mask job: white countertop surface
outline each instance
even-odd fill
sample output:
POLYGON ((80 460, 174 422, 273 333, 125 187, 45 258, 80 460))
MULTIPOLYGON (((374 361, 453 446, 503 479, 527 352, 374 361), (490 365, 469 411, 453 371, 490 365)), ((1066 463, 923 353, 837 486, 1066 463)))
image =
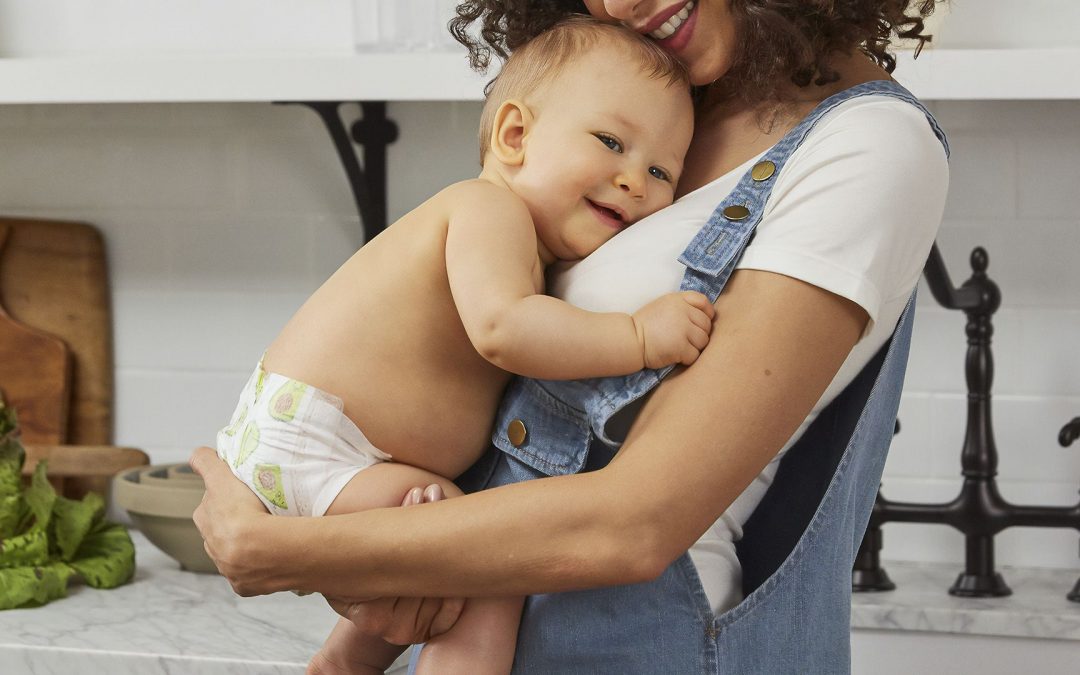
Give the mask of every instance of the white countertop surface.
MULTIPOLYGON (((300 597, 287 593, 251 598, 238 598, 222 577, 181 571, 176 563, 152 546, 139 532, 132 532, 138 557, 135 582, 107 591, 73 585, 68 597, 40 608, 0 611, 0 673, 10 675, 66 673, 124 675, 174 675, 180 673, 247 675, 299 675, 336 620, 336 616, 318 595, 300 597)), ((948 596, 947 589, 959 571, 958 566, 886 562, 884 566, 899 588, 894 592, 854 594, 852 628, 1080 640, 1080 605, 1064 598, 1080 574, 1080 570, 1000 569, 1014 594, 1006 598, 964 599, 948 596)))
POLYGON ((959 598, 948 594, 948 589, 963 570, 963 565, 894 562, 884 561, 883 567, 897 587, 895 591, 853 593, 851 622, 853 628, 1053 639, 1077 641, 1078 659, 1080 659, 1080 603, 1071 602, 1065 598, 1080 577, 1080 567, 1070 570, 1000 567, 998 571, 1012 590, 1012 595, 998 598, 959 598))
POLYGON ((194 673, 201 675, 300 675, 336 621, 337 616, 318 595, 299 597, 289 592, 247 599, 235 595, 223 577, 182 571, 177 563, 149 543, 140 533, 134 532, 137 568, 134 582, 113 590, 99 590, 80 585, 69 588, 69 596, 40 608, 0 611, 0 673, 7 675, 69 674, 148 675, 194 673))

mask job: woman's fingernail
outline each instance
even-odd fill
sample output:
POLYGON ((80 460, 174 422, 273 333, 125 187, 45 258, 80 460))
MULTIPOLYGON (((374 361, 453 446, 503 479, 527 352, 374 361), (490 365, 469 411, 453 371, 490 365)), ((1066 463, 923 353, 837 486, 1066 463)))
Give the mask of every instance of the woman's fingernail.
POLYGON ((422 492, 421 488, 417 487, 411 489, 409 494, 408 501, 408 505, 415 505, 420 503, 422 498, 422 492))
POLYGON ((429 502, 434 502, 442 499, 443 495, 441 486, 434 484, 429 486, 428 486, 424 492, 425 501, 429 502))

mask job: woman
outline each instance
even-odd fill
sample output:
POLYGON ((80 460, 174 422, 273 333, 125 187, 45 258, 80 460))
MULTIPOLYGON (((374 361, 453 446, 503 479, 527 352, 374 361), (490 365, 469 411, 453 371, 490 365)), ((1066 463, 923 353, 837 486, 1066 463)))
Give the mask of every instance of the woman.
MULTIPOLYGON (((523 619, 516 672, 844 672, 847 667, 848 574, 869 511, 895 414, 908 336, 911 295, 941 219, 947 182, 946 152, 932 119, 889 79, 892 59, 884 52, 891 32, 918 38, 933 0, 908 10, 909 0, 557 0, 522 2, 476 0, 459 5, 458 34, 479 19, 487 46, 502 54, 569 13, 587 11, 649 34, 684 61, 701 93, 696 129, 675 205, 629 229, 551 283, 553 292, 590 309, 624 309, 677 286, 706 291, 716 302, 711 342, 693 366, 673 371, 646 397, 663 373, 581 383, 515 382, 504 399, 491 453, 464 480, 473 487, 509 484, 445 502, 317 520, 270 518, 207 448, 197 450, 192 463, 207 481, 208 495, 195 515, 208 551, 241 595, 297 588, 322 592, 342 614, 386 638, 414 642, 446 629, 461 605, 432 597, 532 594, 523 619), (775 476, 772 502, 746 524, 775 476), (780 500, 789 495, 808 507, 785 514, 780 500), (745 523, 748 546, 739 551, 748 579, 734 553, 745 523)), ((485 59, 485 45, 472 44, 474 64, 485 59)))

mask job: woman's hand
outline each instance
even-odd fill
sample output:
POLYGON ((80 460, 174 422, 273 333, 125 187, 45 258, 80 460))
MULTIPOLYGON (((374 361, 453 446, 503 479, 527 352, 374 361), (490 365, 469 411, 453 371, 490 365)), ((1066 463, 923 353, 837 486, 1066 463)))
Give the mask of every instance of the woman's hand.
MULTIPOLYGON (((259 527, 271 520, 261 501, 229 469, 212 448, 200 447, 194 451, 189 463, 206 483, 206 494, 192 516, 204 540, 204 548, 238 595, 251 596, 282 590, 272 580, 273 569, 260 567, 247 543, 261 541, 274 530, 259 527)), ((445 632, 456 623, 465 602, 459 598, 433 598, 393 597, 361 599, 328 597, 327 601, 334 610, 357 625, 363 632, 380 637, 394 644, 416 644, 445 632)), ((425 488, 415 487, 404 496, 402 506, 439 501, 444 497, 439 485, 430 485, 425 488)))
POLYGON ((420 644, 447 631, 456 623, 464 607, 464 598, 426 598, 400 597, 396 598, 376 598, 371 600, 361 601, 326 598, 327 602, 336 612, 356 625, 361 632, 378 637, 391 644, 400 645, 420 644))
MULTIPOLYGON (((464 598, 452 598, 386 597, 363 600, 326 597, 327 602, 336 612, 356 625, 361 632, 378 637, 391 644, 402 645, 419 644, 448 631, 456 622, 464 607, 464 598)), ((444 496, 442 489, 438 484, 430 484, 426 488, 414 487, 404 495, 401 506, 405 507, 422 503, 430 503, 442 500, 444 496)))
POLYGON ((242 596, 258 595, 279 589, 266 587, 264 580, 267 570, 260 570, 251 557, 248 544, 254 540, 256 530, 263 519, 269 517, 268 512, 251 490, 235 477, 226 465, 210 447, 200 447, 195 450, 189 461, 194 471, 202 477, 206 486, 205 495, 193 515, 193 520, 204 540, 204 548, 221 573, 230 583, 236 593, 242 596))

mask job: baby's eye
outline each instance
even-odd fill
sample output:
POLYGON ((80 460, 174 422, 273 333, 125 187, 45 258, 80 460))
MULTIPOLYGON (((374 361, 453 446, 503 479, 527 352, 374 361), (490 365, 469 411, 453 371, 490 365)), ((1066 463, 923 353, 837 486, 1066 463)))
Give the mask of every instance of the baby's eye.
POLYGON ((671 183, 673 182, 670 174, 665 170, 659 167, 649 167, 649 173, 654 177, 660 180, 671 183))
POLYGON ((597 133, 593 135, 602 142, 605 146, 614 151, 620 153, 624 150, 620 141, 614 137, 606 134, 597 133))

